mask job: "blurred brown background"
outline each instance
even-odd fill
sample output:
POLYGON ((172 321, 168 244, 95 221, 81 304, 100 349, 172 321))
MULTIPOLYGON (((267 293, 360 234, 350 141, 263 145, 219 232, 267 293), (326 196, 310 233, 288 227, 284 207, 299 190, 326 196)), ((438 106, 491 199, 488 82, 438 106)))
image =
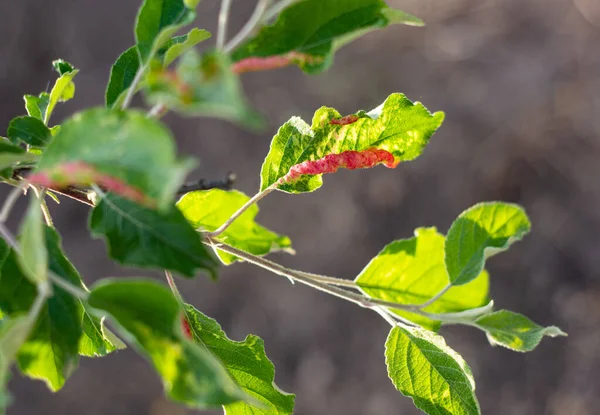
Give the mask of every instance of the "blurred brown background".
MULTIPOLYGON (((251 195, 258 189, 260 167, 275 129, 294 114, 308 119, 320 105, 334 106, 344 114, 377 106, 392 92, 403 92, 434 110, 446 111, 447 119, 421 158, 392 171, 384 168, 325 176, 325 186, 315 193, 296 196, 276 194, 261 202, 261 222, 293 239, 297 257, 276 256, 287 265, 352 279, 378 250, 393 239, 410 237, 415 227, 434 224, 444 233, 457 213, 481 200, 509 200, 525 205, 534 225, 533 233, 508 252, 491 260, 492 294, 497 306, 524 313, 541 324, 557 324, 571 335, 566 339, 545 340, 534 353, 520 354, 488 346, 483 334, 473 329, 454 327, 441 330, 451 346, 464 355, 474 372, 483 414, 597 414, 600 407, 600 141, 600 2, 593 0, 389 0, 389 4, 417 14, 427 22, 427 28, 395 27, 367 36, 341 51, 329 72, 309 78, 295 68, 243 76, 248 97, 270 120, 268 132, 255 135, 225 122, 206 119, 185 119, 171 114, 164 119, 176 133, 181 152, 196 155, 202 162, 194 177, 219 178, 232 169, 239 175, 237 187, 251 195)), ((218 320, 234 340, 251 333, 261 336, 277 369, 276 381, 284 390, 297 393, 297 414, 417 414, 410 400, 399 395, 386 376, 382 347, 389 327, 377 315, 247 265, 237 265, 223 270, 217 285, 202 278, 180 282, 187 300, 218 320)), ((55 78, 49 62, 61 56, 79 68, 76 99, 56 109, 55 123, 82 107, 101 105, 110 67, 119 54, 133 43, 132 24, 139 0, 0 0, 0 127, 24 112, 22 94, 44 91, 55 78)), ((51 394, 42 383, 16 376, 10 386, 17 402, 8 410, 11 415, 64 414, 110 415, 193 414, 162 399, 161 385, 146 362, 129 350, 100 360, 84 359, 61 393, 51 394)), ((108 275, 139 276, 148 272, 121 269, 107 260, 104 243, 90 238, 86 230, 87 208, 66 200, 54 212, 68 253, 88 283, 108 275)), ((213 30, 219 1, 205 0, 199 6, 198 26, 213 30)), ((245 22, 255 2, 235 0, 230 35, 245 22)))

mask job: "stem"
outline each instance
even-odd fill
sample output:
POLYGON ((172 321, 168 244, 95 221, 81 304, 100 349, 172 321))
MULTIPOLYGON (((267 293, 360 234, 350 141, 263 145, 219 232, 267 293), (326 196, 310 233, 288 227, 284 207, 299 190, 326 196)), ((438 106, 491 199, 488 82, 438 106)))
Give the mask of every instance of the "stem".
POLYGON ((2 236, 9 245, 19 254, 20 250, 17 241, 16 241, 11 233, 6 227, 4 223, 0 223, 0 236, 2 236))
POLYGON ((163 112, 166 112, 166 108, 164 104, 159 102, 155 105, 148 111, 147 116, 149 118, 161 118, 159 117, 163 115, 163 112))
POLYGON ((165 275, 169 286, 172 292, 178 301, 183 304, 183 299, 177 287, 174 279, 171 272, 167 270, 165 270, 165 275))
POLYGON ((423 303, 417 306, 422 309, 430 305, 439 299, 451 288, 452 288, 452 284, 449 284, 443 288, 440 292, 424 303, 423 303))
POLYGON ((53 272, 49 272, 48 275, 49 279, 55 284, 64 290, 76 297, 83 300, 87 299, 89 296, 88 292, 70 283, 59 276, 53 272))
POLYGON ((228 43, 223 50, 227 53, 229 53, 234 49, 248 37, 263 20, 262 18, 265 13, 270 2, 270 0, 259 0, 255 9, 253 13, 247 22, 244 26, 228 43))
MULTIPOLYGON (((256 194, 241 207, 222 225, 214 231, 210 232, 202 232, 208 237, 216 237, 222 233, 240 216, 249 208, 277 188, 277 183, 275 183, 270 186, 264 190, 256 194)), ((202 229, 197 229, 200 231, 202 229)))
POLYGON ((36 319, 47 298, 49 297, 50 293, 50 286, 45 282, 38 284, 37 287, 38 293, 29 311, 28 316, 29 320, 33 323, 36 319))
POLYGON ((136 92, 137 85, 141 80, 146 69, 146 64, 139 68, 132 82, 122 103, 121 108, 123 110, 127 109, 130 104, 132 99, 136 92))
POLYGON ((263 21, 267 22, 277 15, 286 8, 290 6, 299 1, 300 0, 282 0, 274 5, 265 12, 263 17, 263 21))
POLYGON ((305 276, 312 279, 312 280, 335 286, 351 288, 359 290, 360 288, 354 281, 350 280, 333 277, 325 276, 317 274, 309 273, 301 271, 296 271, 297 273, 305 276))
POLYGON ((232 0, 222 0, 221 7, 218 18, 218 30, 217 35, 216 46, 217 50, 222 50, 225 42, 227 27, 232 0))
POLYGON ((46 224, 50 227, 54 227, 52 218, 45 200, 45 188, 38 189, 38 186, 31 185, 30 188, 32 188, 36 196, 40 201, 40 207, 42 211, 46 224))
POLYGON ((5 223, 13 208, 17 200, 24 192, 24 188, 18 186, 13 189, 9 194, 0 212, 0 223, 5 223))

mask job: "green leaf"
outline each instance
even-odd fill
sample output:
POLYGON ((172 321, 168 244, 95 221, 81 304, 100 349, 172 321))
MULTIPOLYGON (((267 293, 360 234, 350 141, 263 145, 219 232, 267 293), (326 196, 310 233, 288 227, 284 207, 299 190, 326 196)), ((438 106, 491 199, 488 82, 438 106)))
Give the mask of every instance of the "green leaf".
POLYGON ((167 44, 163 47, 162 54, 160 50, 158 54, 163 56, 163 66, 166 67, 179 57, 199 43, 211 37, 211 33, 204 29, 192 28, 190 32, 184 35, 174 37, 167 42, 167 44))
POLYGON ((94 183, 150 206, 155 206, 162 210, 168 210, 172 205, 174 196, 187 173, 194 164, 189 158, 182 161, 176 160, 176 150, 172 135, 159 121, 148 118, 143 113, 134 111, 123 112, 97 108, 82 112, 62 124, 62 128, 47 147, 38 165, 37 174, 29 177, 30 181, 50 187, 63 187, 67 185, 87 185, 94 183))
POLYGON ((335 50, 352 40, 371 31, 397 23, 422 26, 423 22, 419 19, 406 13, 389 8, 383 0, 303 0, 295 3, 283 11, 274 23, 264 27, 254 36, 234 51, 232 55, 233 61, 242 64, 245 59, 249 63, 257 59, 279 56, 297 65, 307 73, 318 73, 326 69, 331 65, 335 50))
POLYGON ((271 142, 270 150, 263 164, 261 172, 261 191, 279 182, 277 189, 291 193, 297 193, 314 191, 322 185, 322 173, 335 171, 340 167, 345 167, 350 169, 371 167, 382 162, 388 167, 395 167, 398 162, 412 160, 419 156, 433 134, 442 123, 445 115, 441 112, 431 113, 420 103, 414 103, 407 99, 405 95, 396 93, 389 96, 384 103, 370 112, 360 111, 354 115, 343 117, 335 109, 323 107, 316 111, 311 127, 298 117, 293 117, 281 127, 271 142))
POLYGON ((63 73, 56 81, 50 93, 48 102, 43 121, 47 125, 55 107, 58 102, 65 102, 73 98, 75 91, 75 84, 73 83, 73 79, 79 71, 76 69, 71 70, 73 71, 63 73))
POLYGON ((238 402, 225 405, 225 414, 230 415, 260 414, 269 415, 293 414, 295 396, 281 391, 274 383, 275 368, 266 355, 263 340, 256 336, 250 335, 242 342, 231 341, 215 320, 205 315, 190 305, 185 304, 185 313, 190 333, 194 341, 213 353, 221 362, 235 382, 250 396, 255 399, 260 406, 244 402, 238 402))
POLYGON ((492 345, 499 345, 515 351, 524 352, 530 351, 536 348, 544 336, 554 337, 561 336, 566 336, 566 334, 556 326, 543 327, 533 322, 524 315, 506 310, 501 310, 482 316, 475 321, 475 325, 485 331, 486 331, 488 339, 492 345))
MULTIPOLYGON (((448 285, 448 277, 444 262, 444 246, 445 238, 434 228, 417 228, 414 238, 398 240, 386 245, 378 255, 372 259, 355 280, 361 289, 370 297, 403 304, 419 305, 428 301, 448 285)), ((489 278, 485 269, 474 281, 463 286, 451 288, 437 300, 422 310, 437 314, 462 311, 483 306, 488 303, 489 278)), ((392 311, 431 330, 437 330, 441 322, 432 320, 420 315, 397 310, 392 311)))
MULTIPOLYGON (((213 189, 205 191, 196 191, 185 194, 176 204, 179 209, 195 229, 202 228, 209 231, 214 231, 225 222, 242 206, 251 198, 238 191, 226 191, 218 189, 213 189)), ((232 223, 219 237, 230 245, 255 255, 265 255, 272 251, 285 250, 291 250, 291 241, 288 237, 279 235, 256 223, 254 219, 258 213, 259 209, 257 205, 253 205, 232 223)), ((218 255, 225 264, 230 264, 238 258, 226 253, 218 252, 218 255)))
POLYGON ((476 205, 461 213, 451 226, 446 239, 445 254, 445 262, 450 281, 454 285, 460 285, 468 283, 480 274, 484 267, 486 258, 508 249, 511 244, 521 239, 531 228, 530 222, 524 210, 518 205, 496 202, 484 202, 476 205))
MULTIPOLYGON (((52 391, 56 391, 62 387, 66 379, 76 367, 78 359, 78 346, 81 335, 81 319, 79 302, 68 293, 54 284, 52 295, 42 307, 34 327, 29 337, 19 350, 18 359, 19 369, 29 377, 44 380, 52 391)), ((31 307, 37 295, 36 287, 21 273, 16 264, 17 259, 15 253, 11 252, 2 269, 2 277, 0 281, 0 307, 8 316, 27 312, 31 307)), ((61 277, 65 277, 58 272, 52 259, 49 267, 61 277)))
POLYGON ((243 93, 238 76, 231 71, 229 58, 225 55, 217 52, 211 52, 200 56, 192 50, 183 55, 175 72, 161 68, 153 70, 148 76, 148 101, 153 104, 160 103, 169 108, 190 116, 207 116, 220 118, 240 123, 251 128, 260 128, 263 124, 262 118, 249 108, 243 93))
POLYGON ((37 118, 29 116, 23 116, 12 119, 9 125, 7 132, 8 137, 12 142, 16 144, 20 141, 35 147, 43 147, 49 142, 52 136, 50 131, 43 122, 37 118))
POLYGON ((16 164, 22 162, 31 162, 37 160, 38 156, 32 153, 27 153, 20 147, 10 143, 7 139, 0 139, 0 169, 3 169, 14 166, 16 164))
POLYGON ((480 415, 480 408, 474 393, 475 383, 470 369, 460 355, 446 345, 443 337, 424 329, 418 328, 396 326, 391 330, 387 340, 385 356, 388 369, 388 375, 398 390, 404 395, 413 398, 414 405, 429 415, 480 415))
POLYGON ((17 257, 22 270, 30 281, 35 284, 39 284, 47 279, 48 258, 48 254, 45 242, 44 227, 40 200, 32 194, 26 215, 22 224, 20 240, 21 244, 21 254, 17 257))
POLYGON ((61 59, 59 59, 52 62, 53 68, 58 72, 59 76, 61 76, 67 73, 72 72, 76 69, 68 62, 61 59))
POLYGON ((187 4, 182 0, 145 0, 139 11, 136 22, 135 31, 137 45, 141 61, 144 64, 151 60, 155 53, 166 44, 169 39, 182 27, 192 22, 195 18, 195 12, 193 8, 189 8, 186 6, 195 6, 192 2, 187 4))
POLYGON ((184 338, 181 328, 181 310, 178 302, 168 290, 159 284, 150 281, 119 278, 104 280, 93 287, 88 301, 92 307, 106 311, 120 327, 120 331, 138 352, 148 358, 161 377, 167 394, 171 399, 199 408, 213 407, 234 402, 244 398, 244 394, 235 384, 224 369, 208 350, 184 338))
POLYGON ((120 55, 116 62, 112 65, 110 76, 105 95, 106 108, 114 108, 119 106, 126 92, 131 85, 140 67, 138 51, 136 46, 132 46, 120 55))
POLYGON ((198 269, 208 272, 212 277, 216 277, 216 262, 202 242, 200 234, 196 232, 177 208, 172 205, 167 212, 160 212, 149 209, 109 193, 99 203, 90 214, 90 227, 94 236, 106 238, 109 248, 109 255, 121 264, 149 268, 167 269, 192 278, 198 269))
POLYGON ((44 120, 47 107, 49 103, 50 95, 45 92, 41 92, 38 97, 31 95, 24 95, 25 105, 27 112, 29 116, 34 117, 42 121, 44 120))

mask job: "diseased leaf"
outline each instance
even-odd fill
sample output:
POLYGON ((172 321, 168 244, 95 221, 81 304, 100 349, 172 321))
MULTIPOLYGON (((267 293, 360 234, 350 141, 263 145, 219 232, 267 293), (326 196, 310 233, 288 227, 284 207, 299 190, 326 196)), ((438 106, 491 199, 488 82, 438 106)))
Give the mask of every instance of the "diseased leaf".
POLYGON ((107 108, 113 108, 117 107, 122 103, 122 99, 132 83, 140 67, 139 56, 137 46, 132 46, 120 55, 116 62, 112 66, 108 84, 105 94, 105 102, 107 108))
POLYGON ((36 147, 42 147, 46 145, 52 137, 51 132, 42 121, 37 118, 29 116, 23 116, 12 119, 9 125, 7 132, 8 137, 15 145, 21 141, 29 145, 36 147))
POLYGON ((126 337, 138 352, 148 358, 162 379, 165 390, 170 399, 199 408, 213 407, 235 402, 245 398, 245 394, 238 388, 221 365, 207 349, 185 339, 180 327, 181 310, 178 302, 168 290, 157 283, 142 280, 121 279, 106 279, 94 286, 89 297, 89 304, 93 307, 109 313, 113 320, 119 327, 119 332, 126 337))
POLYGON ((243 94, 238 77, 231 71, 229 58, 225 55, 217 52, 211 52, 200 56, 192 49, 183 55, 175 72, 161 68, 153 70, 148 76, 148 101, 153 104, 160 103, 169 108, 190 116, 207 116, 221 118, 242 124, 252 128, 260 128, 263 124, 261 117, 249 108, 243 94))
MULTIPOLYGON (((205 191, 196 191, 185 194, 176 204, 179 209, 195 229, 201 228, 210 231, 214 231, 225 222, 242 206, 251 198, 238 191, 226 191, 218 189, 212 189, 205 191)), ((291 241, 288 237, 279 235, 256 223, 254 219, 258 213, 259 209, 257 205, 253 205, 232 223, 219 237, 230 245, 255 255, 265 255, 273 251, 291 249, 291 241)), ((226 265, 230 264, 236 260, 236 256, 218 251, 217 254, 226 265)))
POLYGON ((18 261, 21 269, 25 275, 32 283, 37 284, 47 280, 48 254, 45 242, 44 229, 40 200, 32 194, 27 212, 22 224, 20 240, 21 244, 21 252, 18 256, 18 261))
POLYGON ((242 390, 257 401, 261 406, 242 401, 228 404, 224 407, 226 415, 262 414, 267 415, 284 415, 293 413, 295 396, 281 391, 274 383, 275 370, 273 365, 266 355, 263 340, 256 336, 250 335, 242 342, 233 341, 229 339, 218 323, 186 303, 185 308, 185 315, 189 328, 189 332, 194 341, 204 347, 218 358, 229 374, 242 390))
POLYGON ((524 210, 517 205, 499 202, 484 202, 476 205, 461 213, 451 226, 446 239, 445 252, 445 262, 450 281, 454 285, 460 285, 468 283, 480 274, 484 267, 486 258, 505 250, 513 243, 521 239, 530 230, 531 224, 524 210))
POLYGON ((141 62, 145 64, 150 61, 156 52, 165 45, 170 38, 182 27, 192 22, 195 18, 194 3, 186 3, 182 0, 145 0, 138 14, 135 27, 135 32, 136 40, 141 62), (190 6, 194 6, 194 8, 187 8, 190 6))
POLYGON ((110 193, 101 199, 90 215, 90 227, 94 237, 103 237, 108 244, 110 256, 121 264, 149 268, 167 269, 188 277, 193 277, 198 269, 208 273, 216 279, 216 262, 202 242, 200 234, 196 232, 177 208, 172 205, 166 212, 159 212, 144 207, 110 193))
POLYGON ((303 71, 313 74, 321 72, 331 65, 334 52, 343 45, 373 30, 379 29, 395 23, 422 26, 423 22, 419 19, 404 12, 390 8, 381 0, 303 0, 294 3, 280 14, 274 23, 264 27, 255 35, 233 52, 232 57, 236 64, 235 71, 242 72, 253 70, 270 69, 268 60, 277 57, 286 62, 278 67, 296 63, 303 71))
POLYGON ((45 92, 41 92, 38 97, 31 95, 24 95, 25 105, 27 112, 29 116, 34 117, 42 121, 45 119, 45 115, 47 107, 49 103, 50 95, 45 92))
POLYGON ((95 183, 131 199, 162 210, 169 210, 172 205, 174 196, 187 173, 194 164, 190 159, 177 160, 175 145, 171 134, 159 121, 148 118, 143 113, 134 111, 120 112, 97 108, 82 112, 62 124, 62 128, 45 150, 35 174, 28 177, 30 181, 44 186, 60 188, 69 185, 87 185, 95 183))
POLYGON ((404 395, 412 398, 415 406, 430 415, 477 415, 481 413, 474 391, 475 383, 470 369, 460 355, 445 344, 444 338, 425 329, 409 327, 402 327, 396 326, 391 330, 387 340, 385 356, 388 369, 388 375, 398 390, 404 395))
MULTIPOLYGON (((386 245, 378 255, 372 259, 355 280, 361 289, 370 297, 403 304, 419 305, 425 303, 447 286, 449 282, 444 262, 444 246, 445 238, 434 228, 420 228, 415 231, 415 237, 408 239, 398 240, 386 245)), ((475 280, 463 286, 451 288, 437 300, 422 310, 438 314, 462 311, 483 306, 488 303, 489 278, 485 269, 475 280)), ((432 320, 420 315, 392 309, 396 313, 431 330, 437 330, 441 322, 432 320)))
POLYGON ((566 336, 566 334, 556 326, 543 327, 533 322, 524 315, 506 310, 501 310, 482 316, 475 321, 476 326, 487 332, 488 339, 492 345, 499 345, 515 351, 524 352, 531 351, 536 348, 544 336, 554 337, 561 336, 566 336))
POLYGON ((176 59, 202 41, 211 38, 211 33, 204 29, 192 28, 190 32, 184 35, 174 37, 168 41, 161 51, 157 52, 159 56, 163 55, 163 66, 166 67, 172 63, 176 59))
POLYGON ((58 102, 65 102, 73 98, 75 91, 75 84, 73 83, 73 79, 79 71, 76 68, 68 72, 63 73, 56 81, 50 93, 48 102, 44 116, 44 124, 48 125, 49 120, 55 107, 58 102))
POLYGON ((322 174, 334 172, 339 168, 355 169, 372 167, 380 163, 392 168, 402 161, 409 161, 419 156, 433 134, 442 123, 445 115, 441 112, 431 113, 420 103, 413 103, 402 94, 395 93, 389 96, 384 103, 370 112, 360 111, 353 115, 342 117, 340 113, 332 108, 323 107, 316 111, 311 127, 298 117, 293 117, 280 128, 271 143, 270 150, 263 164, 261 172, 261 191, 276 183, 278 189, 290 193, 297 193, 314 191, 322 185, 322 174))

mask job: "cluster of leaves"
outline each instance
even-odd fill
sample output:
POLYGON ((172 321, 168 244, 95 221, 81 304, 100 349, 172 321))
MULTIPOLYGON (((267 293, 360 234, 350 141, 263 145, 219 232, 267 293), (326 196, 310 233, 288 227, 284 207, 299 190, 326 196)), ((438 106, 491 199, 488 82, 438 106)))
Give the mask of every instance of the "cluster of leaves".
POLYGON ((329 68, 337 50, 357 37, 395 23, 423 25, 418 18, 387 6, 383 0, 315 0, 283 1, 263 10, 240 42, 199 53, 193 47, 211 35, 197 27, 178 37, 176 32, 193 22, 199 0, 144 0, 135 24, 136 44, 119 56, 111 71, 104 108, 89 108, 52 127, 48 124, 55 106, 74 97, 77 69, 61 59, 53 63, 59 76, 51 92, 24 96, 27 115, 13 119, 0 143, 1 180, 15 187, 0 214, 0 409, 9 403, 6 386, 13 361, 24 375, 44 381, 53 392, 61 388, 75 369, 80 357, 102 357, 126 346, 125 342, 146 358, 161 377, 168 398, 196 408, 224 407, 226 413, 292 414, 295 397, 274 385, 274 367, 265 354, 263 340, 250 334, 243 342, 230 341, 218 323, 182 300, 171 273, 190 279, 201 272, 216 280, 219 265, 243 260, 378 311, 392 326, 384 351, 389 375, 396 388, 426 413, 479 414, 473 377, 466 363, 436 332, 442 324, 464 324, 484 330, 490 342, 518 351, 534 350, 544 336, 564 335, 557 327, 541 327, 520 314, 505 310, 495 311, 488 296, 489 276, 484 267, 487 258, 506 249, 530 230, 529 219, 519 206, 495 202, 478 204, 460 214, 445 237, 434 228, 418 228, 412 238, 394 241, 385 247, 352 282, 287 269, 262 257, 274 251, 292 252, 290 239, 257 224, 258 200, 275 190, 293 193, 313 192, 322 186, 323 175, 341 168, 356 169, 384 165, 392 169, 419 156, 443 121, 444 113, 433 113, 399 93, 392 94, 377 108, 345 116, 332 108, 318 108, 310 124, 294 116, 276 132, 260 173, 261 191, 252 198, 240 192, 215 189, 185 193, 177 202, 175 198, 195 160, 177 156, 172 133, 156 118, 169 109, 183 114, 217 116, 257 129, 262 119, 248 105, 240 88, 239 74, 247 71, 273 69, 294 63, 311 75, 329 68), (51 220, 45 196, 67 195, 92 206, 88 224, 92 235, 106 241, 109 257, 126 266, 165 270, 171 288, 143 278, 105 278, 88 289, 62 249, 60 237, 51 220), (32 199, 17 236, 13 237, 4 224, 16 196, 29 188, 32 199), (134 94, 143 90, 148 103, 154 106, 148 113, 127 109, 134 94), (109 320, 114 333, 104 325, 109 320), (178 59, 176 70, 169 66, 178 59))

